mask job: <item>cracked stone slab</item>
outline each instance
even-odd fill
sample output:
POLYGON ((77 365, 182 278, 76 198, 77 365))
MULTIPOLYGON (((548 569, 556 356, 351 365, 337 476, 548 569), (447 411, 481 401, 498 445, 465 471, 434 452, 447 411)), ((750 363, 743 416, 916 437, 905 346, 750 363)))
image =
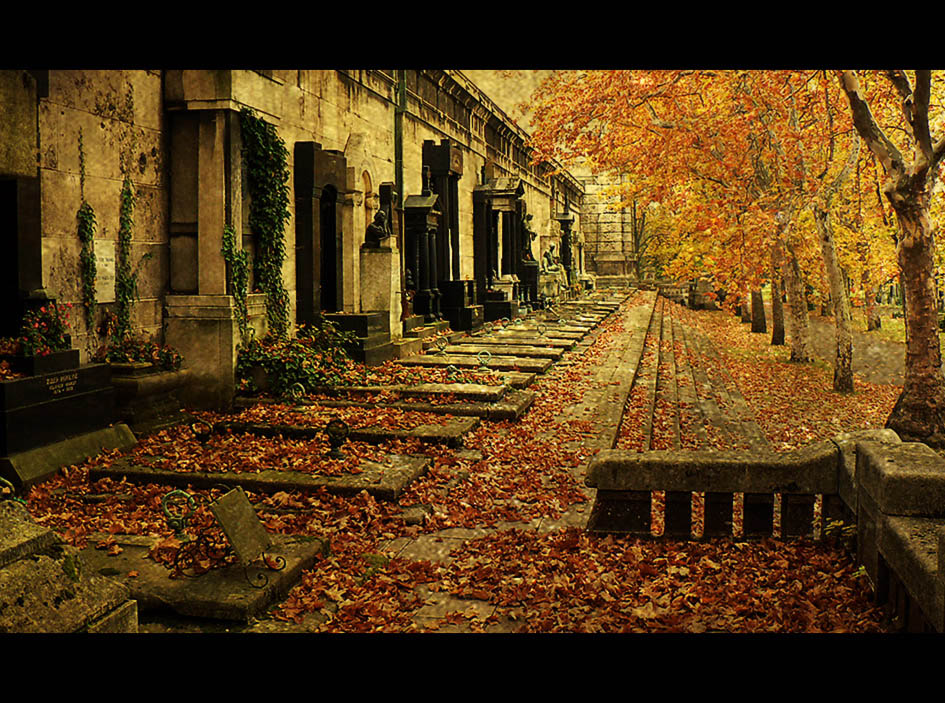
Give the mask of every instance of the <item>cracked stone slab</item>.
POLYGON ((128 460, 119 460, 106 467, 91 467, 90 479, 94 481, 106 477, 138 483, 149 483, 181 487, 210 488, 222 485, 233 487, 239 486, 246 490, 267 493, 282 491, 297 491, 310 492, 322 488, 337 495, 355 495, 365 490, 381 500, 396 500, 408 484, 427 472, 431 461, 428 457, 389 455, 384 463, 369 461, 361 462, 362 473, 337 476, 310 474, 299 471, 269 470, 242 473, 230 472, 176 471, 131 464, 128 460))
POLYGON ((302 571, 309 568, 324 553, 325 543, 324 539, 308 536, 271 534, 272 543, 265 553, 269 556, 285 558, 286 566, 281 570, 268 569, 261 561, 245 567, 237 565, 214 569, 197 577, 170 578, 171 570, 147 557, 148 551, 159 541, 157 537, 114 535, 115 541, 123 550, 115 556, 90 546, 82 550, 81 555, 85 568, 116 581, 129 591, 138 604, 139 610, 149 612, 167 612, 189 617, 246 622, 262 613, 286 594, 300 580, 302 571), (253 583, 266 585, 256 588, 253 583))

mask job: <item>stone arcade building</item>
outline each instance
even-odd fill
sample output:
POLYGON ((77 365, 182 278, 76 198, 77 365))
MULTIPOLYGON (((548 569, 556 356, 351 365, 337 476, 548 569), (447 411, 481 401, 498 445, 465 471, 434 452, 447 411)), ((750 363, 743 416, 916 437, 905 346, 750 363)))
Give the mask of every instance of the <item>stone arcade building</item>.
MULTIPOLYGON (((455 330, 467 329, 568 294, 583 278, 582 182, 556 164, 531 166, 526 133, 461 72, 432 70, 204 70, 0 71, 0 209, 8 243, 0 336, 15 336, 24 310, 49 298, 82 307, 77 212, 84 199, 95 211, 96 301, 105 307, 114 301, 115 254, 123 180, 131 178, 136 196, 131 256, 138 270, 138 295, 133 318, 135 333, 179 348, 192 375, 185 400, 196 405, 223 407, 231 401, 239 333, 222 250, 223 226, 230 225, 251 257, 256 253, 257 235, 249 226, 249 199, 241 143, 240 111, 245 108, 275 127, 288 151, 291 218, 285 228, 286 257, 281 275, 291 301, 290 321, 305 324, 321 313, 344 322, 365 323, 383 332, 383 344, 361 350, 369 363, 399 354, 404 333, 414 325, 444 320, 455 330)), ((84 363, 100 342, 79 313, 72 316, 72 340, 84 363)), ((266 333, 264 295, 249 295, 250 322, 257 337, 266 333)))

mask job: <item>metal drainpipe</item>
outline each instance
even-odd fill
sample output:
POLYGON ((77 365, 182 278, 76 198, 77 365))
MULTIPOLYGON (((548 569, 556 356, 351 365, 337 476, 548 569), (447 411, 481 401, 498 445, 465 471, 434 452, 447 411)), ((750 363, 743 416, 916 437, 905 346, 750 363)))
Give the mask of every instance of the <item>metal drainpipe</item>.
POLYGON ((402 305, 401 320, 405 320, 408 316, 408 294, 406 288, 405 263, 405 233, 403 204, 404 200, 403 147, 403 117, 406 110, 406 70, 398 70, 395 99, 394 126, 394 150, 396 201, 395 205, 398 213, 399 231, 400 284, 402 305))

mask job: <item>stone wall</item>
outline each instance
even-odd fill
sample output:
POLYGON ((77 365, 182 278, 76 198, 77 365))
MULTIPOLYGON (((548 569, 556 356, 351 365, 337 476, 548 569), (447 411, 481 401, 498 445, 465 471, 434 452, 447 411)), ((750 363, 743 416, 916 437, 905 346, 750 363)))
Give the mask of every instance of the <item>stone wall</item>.
MULTIPOLYGON (((48 96, 39 99, 39 159, 42 199, 42 242, 43 286, 50 296, 75 305, 72 317, 74 347, 79 348, 84 362, 99 343, 89 337, 81 307, 81 281, 76 214, 82 202, 80 183, 79 136, 81 132, 85 165, 85 198, 94 210, 97 222, 96 241, 99 277, 114 273, 114 250, 118 232, 121 188, 125 174, 132 180, 137 198, 131 254, 133 263, 140 271, 138 282, 140 301, 135 307, 134 326, 142 335, 162 339, 162 309, 167 277, 167 205, 166 142, 165 138, 161 71, 49 71, 48 96)), ((114 302, 114 289, 100 285, 97 297, 100 303, 114 302)))
MULTIPOLYGON (((207 71, 69 70, 42 72, 0 71, 1 141, 0 174, 38 174, 41 228, 32 258, 41 262, 41 284, 48 295, 73 305, 73 342, 85 362, 101 342, 86 327, 82 306, 76 214, 82 202, 79 149, 81 133, 85 167, 84 196, 95 211, 99 317, 114 299, 112 283, 123 178, 130 177, 137 195, 131 261, 139 266, 139 302, 134 306, 133 323, 136 333, 172 344, 199 357, 206 378, 218 378, 223 385, 212 396, 220 399, 232 374, 230 351, 220 349, 210 360, 201 357, 201 332, 209 324, 221 327, 209 336, 232 341, 232 306, 217 298, 228 296, 221 252, 223 225, 230 223, 252 257, 256 240, 248 225, 249 197, 242 167, 238 112, 246 106, 275 127, 289 152, 290 219, 287 225, 283 280, 292 304, 290 321, 296 317, 296 170, 294 146, 304 142, 343 165, 329 183, 337 192, 336 211, 339 248, 337 309, 351 313, 361 312, 360 250, 367 226, 378 208, 381 185, 399 180, 394 144, 398 71, 216 70, 207 71)), ((560 249, 561 230, 556 219, 567 205, 581 231, 583 185, 566 170, 553 175, 553 165, 531 166, 526 132, 460 71, 403 71, 407 86, 402 123, 402 197, 422 192, 423 143, 449 140, 463 155, 458 197, 460 279, 474 277, 473 191, 483 180, 509 176, 521 179, 532 229, 540 235, 531 245, 536 260, 552 242, 560 249)), ((265 332, 264 311, 256 304, 251 322, 258 335, 265 332)), ((399 265, 391 273, 395 293, 401 289, 399 265)), ((399 301, 391 301, 391 322, 399 322, 399 301)), ((392 337, 401 335, 395 323, 392 337)))

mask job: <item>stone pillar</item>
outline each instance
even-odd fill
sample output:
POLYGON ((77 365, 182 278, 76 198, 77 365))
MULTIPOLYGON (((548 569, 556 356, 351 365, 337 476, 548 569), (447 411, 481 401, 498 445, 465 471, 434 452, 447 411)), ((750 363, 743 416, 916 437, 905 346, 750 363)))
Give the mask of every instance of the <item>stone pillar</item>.
MULTIPOLYGON (((197 198, 196 295, 167 295, 165 306, 165 341, 183 354, 184 368, 191 369, 191 381, 180 393, 182 402, 190 407, 223 409, 230 408, 235 391, 235 365, 240 338, 234 299, 227 289, 225 261, 222 254, 223 227, 229 224, 235 229, 237 243, 242 241, 242 228, 240 167, 241 163, 238 114, 229 110, 215 109, 200 111, 197 135, 197 198)), ((261 295, 251 295, 250 299, 262 299, 261 295)))
POLYGON ((235 372, 237 349, 240 339, 234 300, 231 295, 167 295, 165 304, 166 336, 169 343, 182 353, 185 368, 191 369, 191 382, 180 391, 180 399, 185 406, 204 408, 227 408, 231 406, 235 390, 235 372))
POLYGON ((364 198, 363 190, 351 190, 344 194, 342 202, 342 233, 341 242, 343 271, 342 276, 342 298, 340 308, 347 312, 360 312, 360 270, 355 265, 361 243, 353 234, 362 231, 364 216, 363 208, 364 198))
POLYGON ((400 254, 397 246, 373 248, 364 246, 360 250, 360 266, 361 270, 360 287, 360 307, 363 312, 383 312, 389 316, 389 327, 392 339, 402 338, 401 316, 402 312, 400 291, 400 254))
POLYGON ((201 115, 198 136, 198 290, 200 295, 226 295, 225 264, 222 253, 222 241, 223 229, 226 224, 226 117, 223 111, 212 110, 201 115))

